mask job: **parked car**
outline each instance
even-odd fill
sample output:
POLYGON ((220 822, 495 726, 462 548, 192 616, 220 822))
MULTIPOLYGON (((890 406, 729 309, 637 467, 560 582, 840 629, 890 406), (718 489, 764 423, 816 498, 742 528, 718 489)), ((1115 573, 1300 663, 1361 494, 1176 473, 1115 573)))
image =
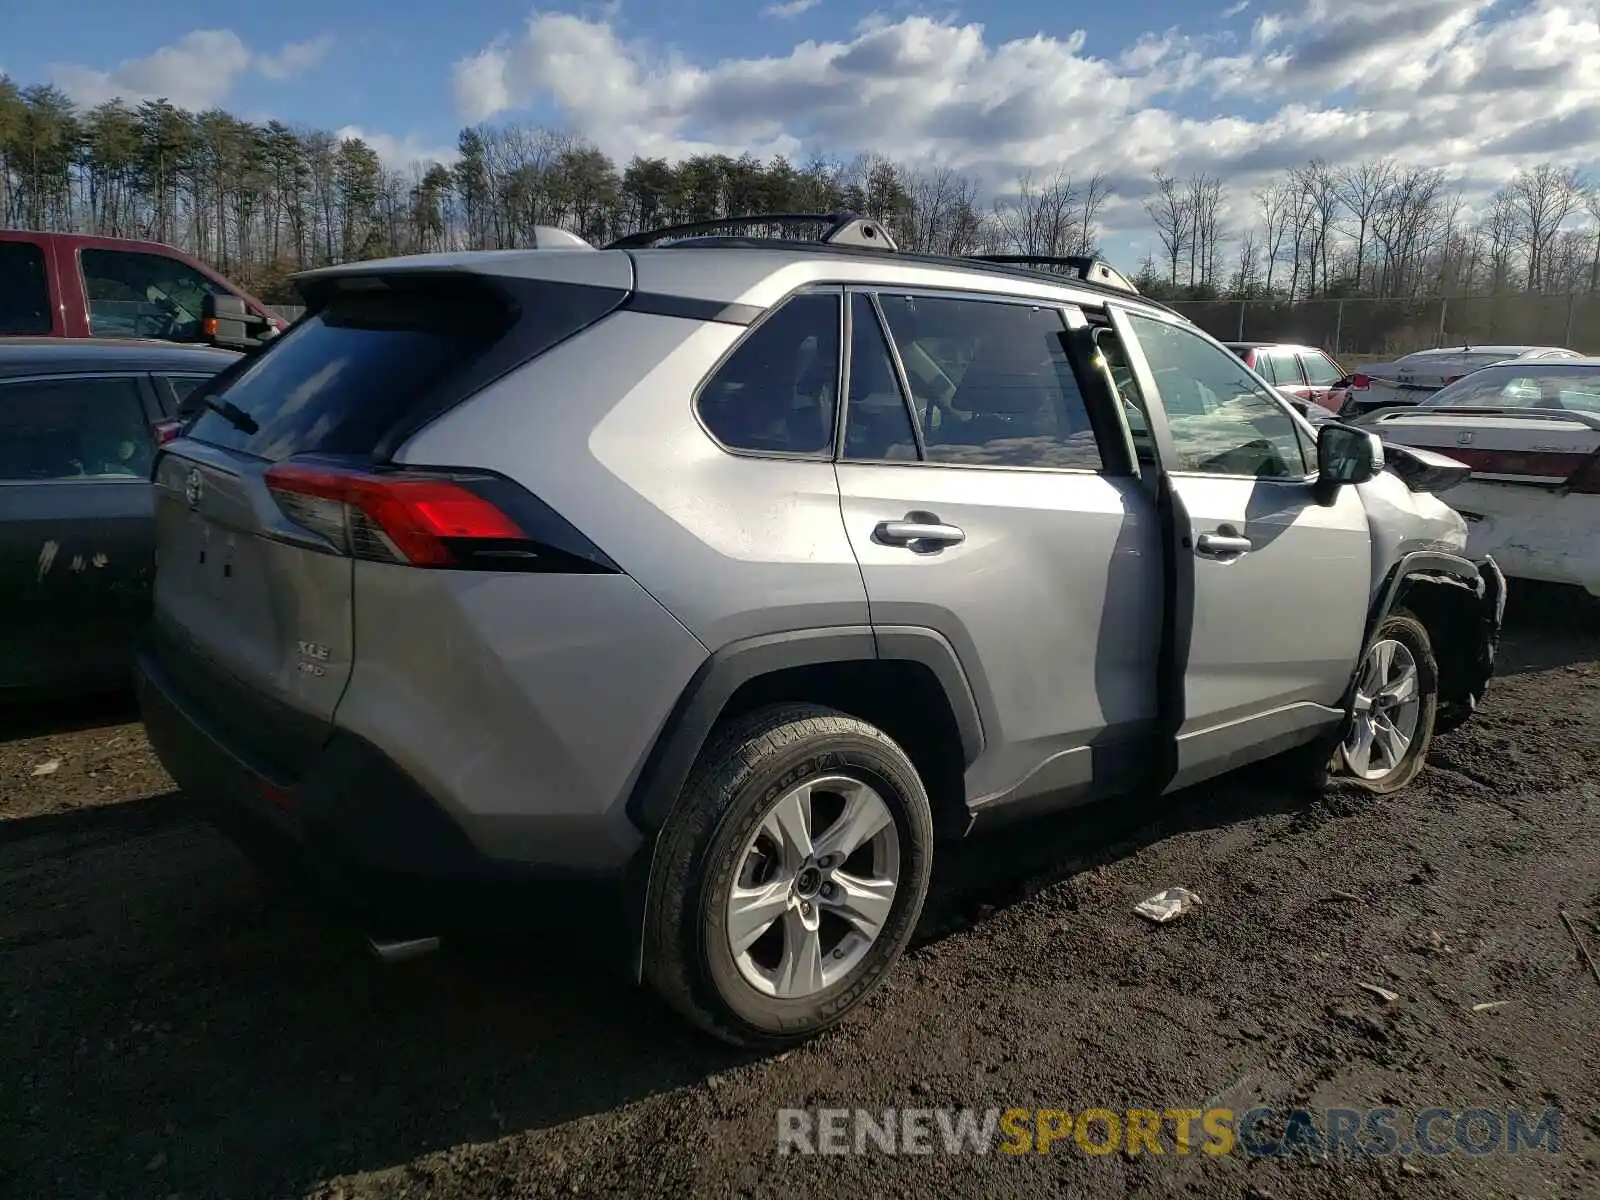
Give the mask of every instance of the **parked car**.
POLYGON ((1379 411, 1364 421, 1387 442, 1434 449, 1471 467, 1470 478, 1452 491, 1450 500, 1468 521, 1470 551, 1493 554, 1508 576, 1581 587, 1600 597, 1600 357, 1558 361, 1525 359, 1482 369, 1438 391, 1417 406, 1379 411))
MULTIPOLYGON (((916 927, 938 839, 1110 795, 1179 788, 1282 752, 1310 779, 1334 770, 1373 792, 1402 788, 1420 771, 1435 724, 1464 720, 1487 686, 1504 599, 1497 567, 1465 558, 1462 518, 1384 468, 1378 438, 1332 422, 1315 431, 1218 342, 1136 291, 1103 263, 1077 260, 1071 279, 1022 266, 897 252, 881 225, 857 217, 818 217, 822 240, 702 236, 704 225, 651 232, 606 247, 434 255, 338 266, 299 277, 309 313, 235 374, 158 458, 156 619, 140 667, 143 715, 160 759, 260 861, 310 863, 346 896, 394 910, 377 949, 427 944, 444 924, 531 913, 573 922, 702 1029, 741 1045, 797 1041, 842 1018, 879 984, 916 927), (465 881, 514 887, 519 898, 463 910, 455 901, 465 881)), ((761 217, 714 227, 790 226, 801 219, 761 217)))
POLYGON ((1496 346, 1469 346, 1420 350, 1390 362, 1369 365, 1351 377, 1340 413, 1347 418, 1357 418, 1382 408, 1421 403, 1434 393, 1475 371, 1496 363, 1510 361, 1573 360, 1582 357, 1578 352, 1558 347, 1504 345, 1496 346))
POLYGON ((1348 374, 1330 355, 1314 347, 1289 343, 1229 342, 1224 344, 1266 381, 1294 400, 1298 409, 1305 414, 1313 405, 1336 414, 1343 405, 1349 382, 1348 374))
POLYGON ((106 340, 17 339, 0 341, 0 659, 0 695, 10 698, 131 686, 135 646, 149 617, 154 541, 151 472, 159 423, 174 414, 179 399, 239 356, 214 349, 106 340))
POLYGON ((217 343, 216 313, 207 311, 208 298, 227 297, 268 336, 287 328, 287 321, 204 264, 172 247, 158 243, 72 234, 0 229, 0 339, 23 337, 151 339, 189 343, 217 343))

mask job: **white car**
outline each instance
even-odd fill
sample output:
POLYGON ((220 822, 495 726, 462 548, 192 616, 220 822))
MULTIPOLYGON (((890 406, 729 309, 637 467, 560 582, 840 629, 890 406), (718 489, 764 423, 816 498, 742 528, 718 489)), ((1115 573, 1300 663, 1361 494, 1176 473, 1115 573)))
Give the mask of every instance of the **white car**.
POLYGON ((1491 365, 1513 361, 1576 361, 1583 357, 1577 351, 1559 347, 1514 345, 1471 345, 1418 351, 1387 363, 1372 364, 1351 376, 1340 412, 1345 419, 1366 415, 1385 407, 1418 404, 1467 375, 1491 365))
POLYGON ((1492 555, 1509 577, 1580 586, 1600 598, 1600 357, 1563 360, 1519 360, 1484 368, 1433 394, 1421 404, 1384 410, 1358 420, 1388 443, 1437 451, 1468 465, 1472 475, 1451 490, 1447 500, 1469 521, 1469 554, 1492 555))

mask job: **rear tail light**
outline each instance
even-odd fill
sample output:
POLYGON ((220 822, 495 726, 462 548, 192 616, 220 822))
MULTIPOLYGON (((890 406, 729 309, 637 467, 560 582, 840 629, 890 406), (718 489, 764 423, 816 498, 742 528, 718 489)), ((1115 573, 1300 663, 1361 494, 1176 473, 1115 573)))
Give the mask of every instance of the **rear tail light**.
POLYGON ((183 422, 176 420, 164 420, 156 423, 153 428, 154 440, 157 446, 165 445, 178 437, 182 428, 183 422))
POLYGON ((1349 385, 1352 389, 1361 390, 1368 390, 1371 386, 1371 377, 1361 373, 1357 373, 1351 376, 1349 385))
POLYGON ((342 467, 283 462, 268 469, 265 482, 279 508, 290 521, 325 538, 335 550, 354 558, 422 567, 538 571, 617 571, 614 563, 549 509, 515 484, 498 476, 452 472, 362 471, 342 467))
POLYGON ((1584 465, 1579 467, 1568 480, 1568 489, 1571 493, 1589 495, 1600 495, 1600 450, 1597 450, 1584 465))
POLYGON ((1443 385, 1448 386, 1463 377, 1460 375, 1442 377, 1443 385))

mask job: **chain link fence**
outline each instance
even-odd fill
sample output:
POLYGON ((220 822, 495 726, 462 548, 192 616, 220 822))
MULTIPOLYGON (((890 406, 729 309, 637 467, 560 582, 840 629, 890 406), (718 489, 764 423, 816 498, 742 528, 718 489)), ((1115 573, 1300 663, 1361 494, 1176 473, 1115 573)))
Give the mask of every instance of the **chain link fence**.
POLYGON ((1318 346, 1337 356, 1387 359, 1420 349, 1469 344, 1517 344, 1561 346, 1600 354, 1600 295, 1527 295, 1398 299, 1353 298, 1304 300, 1293 302, 1262 300, 1174 301, 1169 304, 1221 341, 1290 342, 1318 346))

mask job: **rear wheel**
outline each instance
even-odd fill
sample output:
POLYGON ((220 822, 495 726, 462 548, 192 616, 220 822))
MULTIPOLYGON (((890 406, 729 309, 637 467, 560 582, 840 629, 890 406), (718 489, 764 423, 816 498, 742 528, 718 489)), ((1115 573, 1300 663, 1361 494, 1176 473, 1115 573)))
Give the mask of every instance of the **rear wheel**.
POLYGON ((774 1047, 803 1040, 842 1018, 878 986, 911 937, 924 900, 931 863, 932 823, 927 795, 910 760, 890 737, 866 722, 815 706, 785 705, 763 709, 733 721, 707 744, 661 837, 653 880, 644 962, 646 977, 670 1004, 703 1029, 738 1046, 774 1047))
POLYGON ((1372 793, 1394 792, 1410 784, 1423 768, 1433 734, 1438 707, 1438 671, 1427 630, 1415 617, 1401 611, 1386 617, 1365 654, 1356 680, 1349 728, 1337 754, 1341 776, 1372 793))

